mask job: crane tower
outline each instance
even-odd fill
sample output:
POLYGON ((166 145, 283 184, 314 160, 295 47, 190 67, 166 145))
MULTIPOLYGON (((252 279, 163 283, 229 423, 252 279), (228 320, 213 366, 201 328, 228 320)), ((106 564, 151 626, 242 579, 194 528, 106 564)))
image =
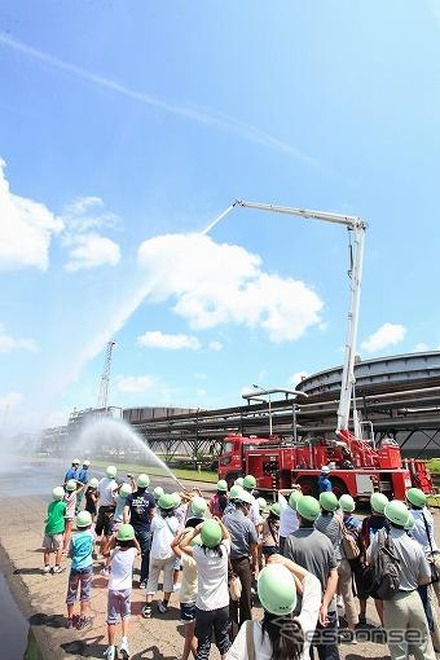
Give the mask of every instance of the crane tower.
POLYGON ((110 382, 111 368, 112 356, 113 350, 116 345, 116 341, 109 341, 107 344, 105 357, 104 366, 101 378, 97 402, 97 408, 107 411, 108 407, 109 388, 110 382))

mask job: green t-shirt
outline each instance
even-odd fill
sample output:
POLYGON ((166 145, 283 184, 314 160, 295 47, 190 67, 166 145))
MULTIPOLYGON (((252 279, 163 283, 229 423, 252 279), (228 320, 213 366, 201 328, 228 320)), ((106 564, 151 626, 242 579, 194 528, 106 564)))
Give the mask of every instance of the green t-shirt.
POLYGON ((45 521, 45 534, 52 535, 57 534, 61 534, 64 532, 65 526, 66 502, 62 501, 52 501, 49 505, 47 511, 47 517, 45 521))

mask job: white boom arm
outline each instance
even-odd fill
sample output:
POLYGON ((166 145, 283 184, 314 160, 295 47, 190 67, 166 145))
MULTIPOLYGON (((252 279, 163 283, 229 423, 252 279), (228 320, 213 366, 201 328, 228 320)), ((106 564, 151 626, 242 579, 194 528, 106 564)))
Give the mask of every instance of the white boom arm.
MULTIPOLYGON (((356 343, 357 338, 361 288, 365 231, 368 224, 360 217, 296 208, 239 200, 235 200, 232 205, 232 209, 237 206, 253 209, 297 216, 307 219, 315 219, 346 226, 348 230, 353 231, 354 239, 353 261, 349 271, 350 279, 350 298, 348 314, 348 324, 341 387, 341 391, 337 415, 338 419, 336 432, 337 434, 342 430, 348 429, 349 423, 352 394, 355 381, 354 371, 356 343)), ((361 437, 356 418, 355 421, 355 436, 361 437)))

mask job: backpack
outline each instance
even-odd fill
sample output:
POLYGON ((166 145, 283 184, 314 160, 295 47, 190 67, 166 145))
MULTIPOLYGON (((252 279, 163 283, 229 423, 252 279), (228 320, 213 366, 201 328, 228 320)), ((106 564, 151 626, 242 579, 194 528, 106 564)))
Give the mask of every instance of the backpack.
POLYGON ((378 540, 377 547, 377 552, 372 563, 364 568, 363 575, 363 591, 374 598, 384 600, 389 600, 398 592, 400 585, 401 563, 396 551, 394 544, 388 533, 384 530, 378 530, 377 535, 378 540))
POLYGON ((359 558, 361 553, 360 547, 358 542, 354 534, 349 531, 346 527, 343 521, 341 523, 342 543, 343 549, 346 556, 347 560, 351 561, 359 558))

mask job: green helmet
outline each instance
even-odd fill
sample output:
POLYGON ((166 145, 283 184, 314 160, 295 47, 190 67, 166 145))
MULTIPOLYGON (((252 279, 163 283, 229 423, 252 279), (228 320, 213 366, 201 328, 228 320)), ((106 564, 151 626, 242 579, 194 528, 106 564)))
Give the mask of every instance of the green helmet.
POLYGON ((132 494, 132 489, 131 485, 127 483, 123 483, 120 488, 119 491, 119 495, 123 497, 126 497, 132 494))
POLYGON ((98 479, 94 477, 95 478, 90 479, 89 483, 89 487, 96 488, 98 487, 99 481, 98 479))
POLYGON ((338 500, 336 496, 333 492, 326 491, 321 493, 319 497, 319 503, 321 507, 324 511, 331 512, 335 512, 339 508, 339 504, 338 500))
POLYGON ((318 517, 320 513, 320 505, 317 499, 309 495, 304 495, 299 499, 297 503, 296 510, 299 515, 306 520, 314 522, 318 517))
POLYGON ((258 580, 257 587, 258 595, 263 608, 270 613, 279 616, 290 614, 295 609, 297 600, 296 589, 295 582, 293 576, 285 566, 278 564, 270 564, 261 570, 258 580))
POLYGON ((92 524, 92 518, 91 514, 87 511, 83 510, 78 513, 75 519, 75 524, 78 529, 88 527, 92 524))
POLYGON ((191 514, 195 517, 202 517, 205 515, 207 508, 207 503, 203 497, 199 496, 194 496, 191 501, 190 506, 190 510, 191 514))
POLYGON ((260 513, 262 513, 268 510, 268 506, 267 501, 262 497, 258 497, 257 500, 259 508, 260 513))
POLYGON ((227 480, 222 479, 217 482, 216 490, 219 492, 227 492, 228 490, 228 485, 226 481, 227 480))
POLYGON ((76 490, 77 486, 75 479, 70 479, 66 482, 65 487, 66 491, 72 492, 76 490))
POLYGON ((148 488, 148 487, 150 483, 150 478, 147 474, 143 473, 142 473, 137 477, 137 481, 136 481, 138 488, 148 488))
POLYGON ((383 515, 384 514, 384 510, 386 506, 389 502, 388 498, 383 494, 378 492, 374 492, 370 498, 370 505, 373 512, 383 515))
POLYGON ((411 488, 406 491, 406 498, 410 504, 418 508, 422 508, 426 505, 427 501, 427 497, 421 489, 417 488, 411 488))
POLYGON ((240 485, 236 484, 234 484, 231 488, 229 494, 230 500, 235 500, 239 499, 240 496, 243 490, 243 489, 240 485))
POLYGON ((281 506, 277 501, 270 506, 269 511, 274 515, 278 517, 280 517, 281 511, 281 506))
POLYGON ((118 541, 129 541, 134 539, 135 537, 135 532, 133 526, 130 524, 121 524, 117 533, 117 537, 116 537, 118 541))
POLYGON ((257 483, 255 477, 252 475, 246 475, 243 480, 243 488, 244 488, 248 490, 252 490, 256 488, 257 483))
POLYGON ((406 524, 404 527, 404 528, 406 531, 410 531, 414 528, 415 524, 415 520, 413 515, 410 510, 408 513, 408 519, 406 524))
POLYGON ((219 545, 223 537, 222 529, 217 521, 212 519, 207 519, 202 525, 200 533, 203 545, 207 546, 209 548, 213 548, 219 545))
POLYGON ((54 500, 62 500, 63 497, 65 492, 62 486, 56 486, 52 491, 52 495, 54 500))
POLYGON ((171 495, 174 505, 174 507, 179 507, 181 504, 182 500, 180 494, 177 492, 173 492, 171 495))
POLYGON ((352 513, 355 509, 356 507, 354 499, 348 494, 343 494, 339 499, 339 505, 343 512, 346 513, 352 513))
POLYGON ((158 501, 161 496, 162 495, 163 495, 165 491, 164 490, 161 486, 156 486, 153 491, 153 495, 156 501, 158 501))
POLYGON ((158 501, 158 505, 160 509, 166 510, 170 510, 175 508, 176 507, 175 500, 174 500, 172 495, 167 493, 163 493, 160 497, 158 501))
POLYGON ((243 487, 244 478, 242 477, 237 477, 239 478, 235 479, 234 484, 239 486, 242 487, 243 487))
POLYGON ((302 495, 301 491, 297 490, 293 490, 289 497, 288 503, 290 507, 294 510, 296 510, 296 506, 298 501, 302 495))
POLYGON ((398 500, 393 500, 385 506, 384 514, 386 518, 392 523, 401 527, 405 527, 408 523, 409 511, 406 505, 402 502, 398 500))
POLYGON ((109 465, 106 469, 106 474, 108 478, 113 479, 116 477, 117 473, 117 468, 113 465, 109 465))
POLYGON ((237 499, 239 501, 245 504, 252 505, 255 499, 250 492, 246 491, 247 490, 242 489, 240 494, 237 499))

